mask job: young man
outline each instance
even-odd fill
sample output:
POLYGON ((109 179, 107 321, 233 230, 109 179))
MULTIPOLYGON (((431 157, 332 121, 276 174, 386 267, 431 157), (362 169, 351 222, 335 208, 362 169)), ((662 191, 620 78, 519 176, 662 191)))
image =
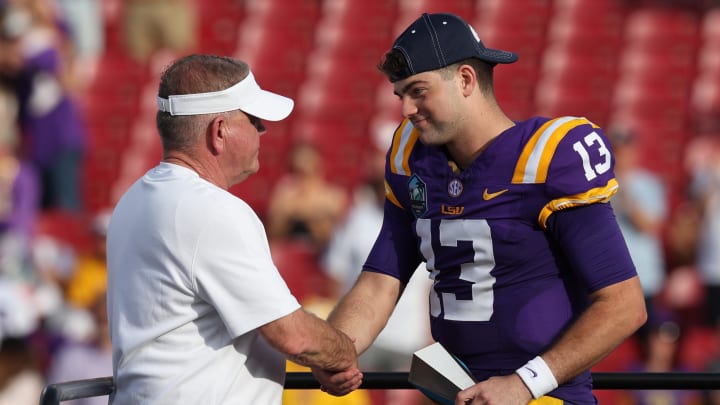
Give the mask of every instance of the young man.
POLYGON ((331 393, 339 396, 359 387, 361 380, 355 349, 351 339, 300 307, 272 262, 263 225, 249 206, 226 190, 258 171, 259 136, 266 131, 260 119, 282 120, 293 110, 293 100, 260 89, 246 63, 218 56, 192 55, 177 61, 162 74, 159 87, 157 125, 163 145, 163 161, 134 183, 118 203, 112 215, 108 233, 108 311, 113 353, 113 373, 116 390, 111 399, 112 404, 281 404, 286 357, 302 365, 324 369, 344 377, 348 383, 332 387, 331 393))
MULTIPOLYGON (((496 64, 516 62, 515 53, 486 48, 470 25, 451 14, 423 14, 398 37, 380 66, 393 85, 405 118, 395 132, 386 167, 386 196, 383 227, 357 281, 328 318, 331 323, 353 338, 359 353, 367 349, 384 325, 418 262, 425 261, 434 284, 430 294, 430 319, 433 337, 468 366, 479 383, 459 393, 455 404, 526 404, 535 399, 537 404, 595 404, 589 369, 646 321, 642 290, 609 202, 617 188, 610 145, 601 129, 585 118, 563 117, 552 119, 538 117, 515 123, 504 114, 493 96, 492 70, 496 64)), ((344 377, 319 370, 314 372, 327 390, 344 381, 344 377)))

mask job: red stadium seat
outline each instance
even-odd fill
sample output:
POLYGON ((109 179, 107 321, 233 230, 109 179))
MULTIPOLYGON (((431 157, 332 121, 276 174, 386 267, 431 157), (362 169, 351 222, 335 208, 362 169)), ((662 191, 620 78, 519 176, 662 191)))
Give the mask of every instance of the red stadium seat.
POLYGON ((367 21, 372 23, 372 20, 376 19, 386 21, 391 20, 395 17, 397 10, 396 5, 394 1, 375 0, 365 0, 363 1, 349 0, 324 1, 322 10, 324 19, 332 19, 341 20, 347 23, 353 23, 353 19, 358 26, 367 21))
POLYGON ((697 75, 707 74, 720 75, 720 39, 716 42, 707 42, 698 50, 697 63, 697 75))
POLYGON ((247 2, 246 9, 246 16, 240 27, 240 40, 236 53, 245 58, 251 58, 257 53, 269 52, 275 56, 275 63, 281 64, 285 63, 285 53, 289 54, 288 59, 294 60, 298 51, 306 56, 307 51, 313 47, 316 25, 321 15, 320 7, 318 2, 301 0, 255 0, 247 2), (283 52, 277 52, 277 47, 281 45, 292 44, 292 46, 285 46, 283 52))
POLYGON ((695 75, 697 49, 693 44, 687 43, 682 43, 675 46, 671 44, 665 45, 661 42, 629 43, 625 45, 620 56, 619 67, 621 73, 627 72, 633 74, 650 74, 679 75, 689 77, 695 75))
POLYGON ((642 72, 637 74, 628 74, 622 75, 616 83, 613 92, 613 104, 619 107, 626 107, 630 108, 643 104, 651 109, 665 104, 675 107, 685 108, 688 104, 689 97, 691 93, 692 78, 681 76, 667 76, 662 74, 654 75, 649 72, 642 72))
POLYGON ((397 16, 392 31, 394 37, 398 35, 423 13, 450 13, 458 15, 467 21, 473 21, 475 14, 475 5, 473 0, 446 0, 442 1, 432 0, 397 0, 397 16))
POLYGON ((651 75, 648 73, 639 73, 635 75, 622 75, 613 90, 613 110, 624 116, 633 116, 632 120, 651 121, 668 131, 689 132, 688 128, 691 106, 689 102, 692 86, 690 77, 680 76, 651 75))
POLYGON ((637 336, 633 335, 627 339, 622 343, 606 357, 592 368, 592 372, 618 372, 627 370, 632 363, 640 360, 639 345, 637 336))
POLYGON ((617 57, 616 50, 599 48, 588 46, 582 47, 579 42, 575 48, 569 49, 567 45, 559 44, 550 44, 545 50, 542 56, 541 63, 541 74, 544 76, 552 76, 581 75, 590 80, 601 80, 610 86, 617 75, 617 57))
POLYGON ((307 57, 312 48, 314 39, 314 30, 306 27, 301 28, 297 31, 290 29, 267 27, 258 21, 245 24, 241 43, 234 55, 248 63, 251 67, 256 78, 260 85, 271 91, 275 91, 291 97, 296 95, 300 85, 305 78, 307 57), (288 47, 282 52, 277 52, 277 44, 285 44, 293 42, 293 47, 288 47))
POLYGON ((535 70, 526 73, 526 67, 522 65, 520 60, 514 64, 503 66, 495 70, 494 74, 495 90, 496 99, 503 110, 511 119, 520 120, 526 119, 534 110, 534 96, 536 84, 536 78, 537 74, 535 70))
POLYGON ((59 209, 54 209, 41 212, 36 221, 35 226, 35 236, 41 235, 51 237, 67 244, 77 252, 84 252, 90 247, 90 241, 88 229, 88 219, 84 214, 80 213, 71 212, 59 209))
MULTIPOLYGON (((558 9, 547 22, 548 28, 548 40, 552 42, 560 41, 561 42, 571 41, 576 39, 583 40, 590 38, 595 38, 613 42, 622 36, 625 14, 618 10, 595 13, 591 13, 587 10, 583 9, 572 10, 558 9)), ((602 46, 602 42, 598 41, 598 45, 602 46)), ((596 3, 606 3, 604 2, 593 2, 596 3)))
POLYGON ((540 52, 544 41, 545 33, 552 10, 551 0, 519 0, 515 1, 493 0, 477 1, 475 18, 472 24, 483 41, 489 44, 496 44, 503 41, 504 37, 523 38, 530 43, 535 44, 540 43, 540 47, 535 51, 540 52))
POLYGON ((530 14, 512 15, 499 14, 495 16, 481 15, 475 18, 467 21, 473 21, 473 26, 483 41, 490 35, 497 37, 505 35, 521 36, 530 39, 544 39, 547 28, 547 19, 543 17, 530 14))
POLYGON ((243 20, 245 11, 241 3, 234 0, 199 1, 194 3, 198 6, 199 19, 198 24, 199 50, 204 53, 221 54, 228 54, 233 52, 237 45, 239 37, 239 23, 243 20))
POLYGON ((720 131, 720 72, 711 72, 699 75, 693 82, 690 99, 690 107, 696 130, 700 133, 712 133, 720 131))
POLYGON ((442 1, 432 0, 397 0, 398 10, 398 14, 402 16, 412 16, 419 17, 423 12, 432 13, 446 12, 455 14, 461 17, 467 21, 471 20, 474 16, 475 8, 474 0, 446 0, 442 1))
POLYGON ((273 241, 270 245, 270 249, 273 261, 292 292, 298 300, 302 302, 315 297, 328 297, 330 293, 328 290, 331 284, 329 278, 322 270, 318 261, 318 255, 316 249, 303 241, 273 241))
POLYGON ((696 43, 699 38, 700 20, 698 16, 695 12, 674 8, 650 7, 636 9, 630 12, 626 20, 626 25, 625 37, 628 42, 646 42, 665 41, 667 46, 675 43, 696 43))
POLYGON ((314 76, 303 83, 298 95, 297 111, 298 115, 321 116, 328 120, 340 119, 344 120, 353 117, 360 119, 366 119, 374 110, 375 93, 378 83, 385 79, 380 75, 373 72, 371 76, 363 70, 356 72, 341 69, 326 76, 314 76))
POLYGON ((541 78, 538 82, 535 93, 535 106, 537 114, 547 116, 569 115, 586 117, 597 124, 603 126, 609 115, 611 90, 610 81, 600 76, 589 77, 578 74, 572 75, 549 76, 541 78))
POLYGON ((475 10, 476 18, 480 18, 487 19, 499 16, 513 16, 518 17, 524 14, 531 14, 542 19, 547 19, 551 15, 553 7, 553 1, 549 0, 516 0, 512 1, 502 0, 477 0, 475 10))
POLYGON ((694 111, 703 114, 720 114, 720 74, 710 72, 698 76, 693 83, 691 97, 691 104, 694 111))
MULTIPOLYGON (((317 21, 321 14, 321 2, 302 0, 245 0, 245 11, 248 20, 259 20, 263 22, 273 23, 288 22, 294 19, 310 21, 317 21)), ((211 1, 207 3, 213 4, 211 1)))
POLYGON ((640 143, 640 160, 642 165, 661 175, 670 190, 675 190, 679 181, 684 180, 685 173, 682 169, 684 162, 684 155, 683 151, 691 135, 687 123, 687 113, 677 113, 682 116, 668 118, 664 115, 653 115, 647 112, 640 113, 624 109, 620 111, 613 111, 610 120, 612 124, 608 127, 618 127, 626 128, 633 132, 640 143))
POLYGON ((553 5, 556 11, 584 17, 589 16, 599 16, 611 14, 625 14, 627 7, 627 1, 621 0, 591 1, 581 0, 554 0, 553 5))
POLYGON ((705 43, 720 43, 720 8, 715 7, 705 12, 700 23, 700 39, 705 43))
MULTIPOLYGON (((392 34, 392 24, 394 20, 391 18, 375 18, 369 21, 362 21, 352 20, 352 23, 346 23, 339 19, 322 19, 317 26, 315 42, 315 47, 333 49, 347 46, 370 47, 383 50, 389 48, 394 38, 392 34)), ((361 49, 354 49, 358 51, 361 49)))
POLYGON ((720 338, 715 329, 702 327, 695 327, 685 331, 679 357, 680 361, 694 371, 704 371, 708 365, 708 362, 716 357, 720 352, 720 338))
POLYGON ((548 23, 547 34, 547 41, 549 45, 561 46, 571 52, 579 51, 596 53, 610 56, 618 53, 622 46, 623 17, 613 15, 605 17, 608 21, 598 24, 595 17, 587 17, 583 20, 566 13, 556 14, 548 23))
POLYGON ((361 123, 348 120, 336 120, 332 121, 321 119, 300 118, 296 123, 293 133, 294 140, 299 141, 310 142, 316 145, 325 160, 326 177, 334 183, 350 189, 357 185, 362 179, 365 167, 364 156, 364 151, 374 146, 369 134, 371 130, 368 115, 361 123))
POLYGON ((511 66, 523 68, 525 74, 533 75, 537 69, 542 53, 545 47, 545 41, 543 35, 531 35, 522 32, 506 31, 495 25, 484 25, 483 20, 476 20, 471 24, 477 29, 478 34, 485 46, 492 48, 507 50, 517 53, 520 60, 511 66))

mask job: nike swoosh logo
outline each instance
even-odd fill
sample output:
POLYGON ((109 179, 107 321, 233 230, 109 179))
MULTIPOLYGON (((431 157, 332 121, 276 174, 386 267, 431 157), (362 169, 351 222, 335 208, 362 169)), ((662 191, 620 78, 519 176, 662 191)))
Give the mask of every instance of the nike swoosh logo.
POLYGON ((502 194, 508 191, 508 189, 504 189, 496 192, 490 193, 489 193, 487 188, 486 188, 483 193, 483 199, 486 201, 490 200, 497 197, 502 194))
POLYGON ((524 367, 532 373, 532 377, 535 378, 538 376, 537 372, 532 369, 528 367, 524 367))

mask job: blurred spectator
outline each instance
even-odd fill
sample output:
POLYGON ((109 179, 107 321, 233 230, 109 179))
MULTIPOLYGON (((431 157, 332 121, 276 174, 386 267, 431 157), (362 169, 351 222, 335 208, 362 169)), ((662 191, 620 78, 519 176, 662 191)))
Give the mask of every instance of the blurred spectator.
MULTIPOLYGON (((348 291, 358 276, 382 226, 385 197, 384 171, 385 167, 385 151, 378 149, 370 153, 367 166, 368 170, 365 181, 355 192, 354 199, 344 219, 336 228, 322 260, 323 268, 335 282, 334 299, 338 299, 348 291)), ((428 306, 429 289, 432 283, 423 264, 416 271, 407 286, 386 326, 374 342, 359 359, 361 369, 371 371, 409 371, 413 352, 432 342, 426 312, 421 309, 428 306)), ((425 398, 418 390, 386 390, 384 393, 386 405, 407 405, 425 403, 425 398)))
POLYGON ((93 219, 89 231, 91 235, 90 248, 88 252, 80 254, 73 272, 69 279, 66 289, 66 297, 69 304, 77 308, 89 309, 99 296, 104 296, 107 286, 106 241, 107 229, 111 213, 109 210, 98 213, 93 219))
POLYGON ((343 218, 334 229, 327 249, 322 259, 324 269, 336 284, 333 288, 333 297, 338 298, 348 291, 356 279, 371 249, 382 224, 385 195, 384 173, 385 165, 385 153, 378 150, 368 158, 368 172, 363 183, 354 190, 352 202, 343 218))
POLYGON ((40 192, 37 174, 33 165, 26 160, 19 157, 16 150, 17 134, 9 124, 16 122, 16 113, 11 111, 9 94, 0 88, 0 152, 0 276, 18 279, 30 279, 29 259, 31 239, 34 226, 40 206, 40 192))
POLYGON ((42 208, 59 208, 77 212, 81 209, 80 192, 80 171, 86 136, 82 118, 77 104, 72 95, 63 47, 64 39, 52 17, 39 0, 22 0, 13 3, 5 12, 1 22, 0 41, 4 43, 0 63, 4 76, 9 77, 19 104, 19 122, 23 150, 39 171, 42 188, 42 208))
POLYGON ((55 236, 42 233, 38 233, 33 239, 31 249, 31 260, 36 284, 44 284, 51 288, 56 289, 61 296, 62 296, 73 273, 77 260, 77 254, 73 246, 69 243, 55 236))
POLYGON ((641 166, 639 143, 634 134, 624 129, 615 129, 610 135, 616 162, 615 171, 620 187, 618 192, 612 203, 620 227, 637 270, 644 293, 649 316, 651 316, 656 304, 655 300, 663 285, 666 274, 662 241, 662 228, 667 217, 668 205, 665 187, 659 176, 641 166))
POLYGON ((336 225, 344 213, 347 205, 346 191, 326 179, 321 155, 316 147, 309 143, 298 143, 291 149, 289 161, 289 173, 280 178, 272 192, 269 202, 267 218, 268 236, 271 240, 301 240, 309 243, 319 251, 324 250, 336 225))
POLYGON ((667 221, 666 236, 666 255, 668 259, 668 267, 671 271, 675 268, 687 266, 695 267, 697 259, 698 240, 700 224, 702 220, 702 214, 699 205, 691 201, 683 201, 674 209, 671 218, 667 221))
POLYGON ((57 4, 64 19, 67 23, 69 34, 72 40, 74 60, 72 72, 75 77, 80 78, 85 86, 90 85, 96 76, 98 63, 105 48, 105 42, 104 19, 102 9, 102 1, 94 0, 57 0, 57 4))
POLYGON ((705 287, 695 265, 682 265, 674 268, 669 272, 660 295, 660 303, 677 314, 677 321, 682 329, 688 329, 695 328, 702 324, 704 313, 703 315, 705 287))
POLYGON ((40 325, 40 316, 38 308, 35 302, 35 298, 32 287, 29 283, 10 279, 3 276, 0 280, 0 341, 4 338, 21 338, 32 334, 40 325))
POLYGON ((181 53, 186 53, 195 47, 197 29, 195 4, 193 0, 127 0, 124 5, 124 28, 127 51, 132 58, 143 64, 149 63, 158 51, 167 51, 175 55, 166 57, 169 59, 181 53))
MULTIPOLYGON (((680 350, 682 342, 682 331, 673 313, 657 308, 648 322, 648 331, 641 343, 642 358, 640 363, 631 366, 628 371, 633 372, 651 372, 656 373, 698 371, 689 369, 686 365, 680 363, 680 350)), ((626 401, 621 402, 637 405, 692 405, 701 403, 701 394, 695 390, 667 390, 657 389, 655 390, 636 390, 624 392, 621 396, 627 396, 626 401)))
POLYGON ((0 405, 37 405, 44 385, 44 380, 27 340, 21 337, 12 337, 0 340, 0 405))
MULTIPOLYGON (((718 141, 714 139, 707 139, 703 144, 703 154, 709 155, 707 159, 697 159, 695 164, 692 168, 691 194, 700 208, 701 216, 697 253, 697 267, 705 285, 705 320, 708 325, 714 327, 719 325, 720 317, 720 150, 718 141)), ((695 156, 690 159, 699 157, 695 156)))
MULTIPOLYGON (((92 326, 86 335, 75 339, 69 339, 53 356, 47 378, 47 383, 54 383, 100 377, 112 376, 112 350, 108 328, 105 293, 95 296, 93 301, 88 307, 88 311, 92 318, 92 326)), ((108 403, 107 395, 72 401, 68 401, 67 405, 99 405, 108 403)))

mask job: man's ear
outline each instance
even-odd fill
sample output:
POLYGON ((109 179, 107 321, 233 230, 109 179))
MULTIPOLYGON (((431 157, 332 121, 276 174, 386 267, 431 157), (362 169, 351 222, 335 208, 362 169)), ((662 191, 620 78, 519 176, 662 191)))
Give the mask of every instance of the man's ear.
POLYGON ((478 87, 476 74, 473 68, 469 65, 463 65, 459 67, 458 72, 459 78, 461 82, 462 90, 464 96, 470 96, 476 89, 478 87))
POLYGON ((213 119, 208 127, 206 136, 207 140, 207 145, 209 149, 214 155, 218 155, 224 151, 224 139, 227 134, 227 123, 224 116, 221 115, 213 119))

